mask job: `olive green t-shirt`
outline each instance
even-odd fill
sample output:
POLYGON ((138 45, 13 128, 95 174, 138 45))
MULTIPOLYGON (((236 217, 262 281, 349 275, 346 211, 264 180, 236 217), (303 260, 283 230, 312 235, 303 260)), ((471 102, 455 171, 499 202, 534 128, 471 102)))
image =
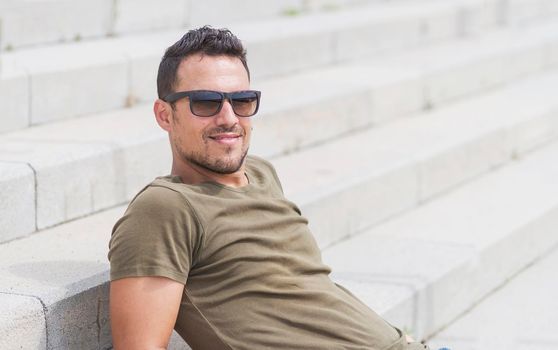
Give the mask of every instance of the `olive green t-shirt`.
MULTIPOLYGON (((332 282, 329 277, 330 269, 322 263, 320 251, 298 207, 293 203, 285 199, 275 171, 269 163, 257 157, 247 157, 246 169, 249 185, 235 189, 211 181, 196 185, 183 184, 178 176, 168 176, 157 178, 136 196, 121 219, 115 224, 110 243, 111 280, 135 276, 164 276, 185 285, 175 329, 194 350, 229 349, 259 350, 264 349, 408 349, 399 332, 342 287, 332 282)), ((414 349, 424 349, 417 345, 414 349)))

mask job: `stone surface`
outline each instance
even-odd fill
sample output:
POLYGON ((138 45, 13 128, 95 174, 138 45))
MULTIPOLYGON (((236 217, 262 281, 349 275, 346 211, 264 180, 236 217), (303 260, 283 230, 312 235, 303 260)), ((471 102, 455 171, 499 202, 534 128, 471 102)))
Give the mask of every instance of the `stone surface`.
POLYGON ((487 95, 479 98, 458 103, 408 119, 404 119, 380 128, 373 128, 350 137, 331 141, 321 146, 278 158, 274 162, 283 183, 286 193, 302 206, 303 212, 311 218, 320 244, 324 246, 342 238, 341 232, 350 234, 428 199, 510 160, 523 151, 525 141, 515 133, 524 133, 526 139, 533 138, 528 142, 541 145, 550 140, 555 133, 558 108, 552 101, 552 85, 558 76, 549 74, 487 95), (330 213, 323 219, 316 214, 324 209, 330 213), (538 134, 531 130, 545 130, 538 134), (525 128, 526 123, 531 124, 531 128, 525 128), (343 213, 335 216, 335 210, 343 213), (523 106, 537 106, 532 109, 523 106))
POLYGON ((3 53, 3 61, 7 64, 26 71, 30 79, 29 94, 30 98, 29 107, 30 119, 32 124, 40 124, 54 120, 72 117, 117 108, 125 107, 128 90, 128 81, 126 63, 126 59, 123 53, 115 47, 116 42, 106 42, 91 42, 36 48, 7 53, 3 53))
POLYGON ((23 70, 8 66, 8 64, 2 62, 2 58, 0 56, 0 106, 2 106, 2 110, 0 113, 0 133, 18 129, 24 128, 30 125, 29 108, 29 79, 23 70))
MULTIPOLYGON (((355 281, 357 287, 355 293, 370 301, 365 283, 407 286, 413 290, 414 310, 420 310, 410 327, 421 337, 430 334, 445 325, 466 310, 475 302, 508 279, 558 242, 555 230, 558 220, 558 183, 554 180, 558 174, 558 143, 528 155, 525 159, 478 179, 401 216, 377 226, 356 237, 326 249, 323 253, 324 261, 330 265, 340 280, 355 281)), ((408 308, 403 302, 399 307, 408 308)))
MULTIPOLYGON (((5 124, 8 129, 23 127, 29 123, 36 124, 118 108, 140 102, 151 102, 155 96, 155 77, 158 63, 164 48, 184 34, 182 30, 170 30, 142 35, 23 50, 2 54, 3 66, 15 66, 28 72, 30 85, 26 96, 19 93, 20 99, 10 102, 18 112, 5 118, 18 121, 15 125, 5 124), (18 115, 26 112, 28 121, 18 115)), ((402 48, 442 39, 438 37, 427 38, 430 32, 440 33, 447 32, 446 38, 457 35, 446 21, 455 22, 456 13, 466 8, 483 6, 476 1, 470 4, 459 6, 455 3, 427 2, 428 6, 412 6, 408 8, 398 3, 369 6, 362 9, 350 9, 292 18, 283 18, 234 24, 231 28, 244 40, 250 53, 249 59, 254 77, 260 79, 327 64, 343 58, 336 57, 335 49, 353 59, 362 55, 360 51, 372 46, 377 50, 389 50, 392 45, 402 48), (369 32, 381 39, 389 38, 388 48, 380 43, 369 45, 375 41, 365 34, 369 32)), ((401 55, 394 59, 372 61, 366 65, 395 71, 414 66, 426 72, 423 95, 427 98, 421 105, 429 106, 505 82, 537 71, 554 60, 553 47, 558 39, 558 31, 554 23, 537 25, 527 30, 512 29, 463 43, 444 46, 440 48, 419 50, 409 55, 401 55), (455 55, 458 50, 464 54, 455 55)), ((406 100, 396 85, 391 94, 375 97, 375 103, 381 105, 385 100, 388 107, 395 108, 397 100, 406 100)), ((374 73, 370 76, 363 75, 369 83, 377 77, 374 73)), ((392 110, 377 107, 388 116, 392 110)), ((410 111, 405 106, 401 106, 400 112, 410 111)))
POLYGON ((202 2, 190 0, 187 10, 187 23, 192 26, 199 26, 208 24, 217 27, 221 27, 223 23, 229 23, 258 18, 273 17, 285 14, 290 11, 300 12, 302 0, 294 0, 272 1, 264 2, 257 0, 245 0, 241 6, 235 3, 225 0, 206 0, 202 2))
POLYGON ((0 202, 0 234, 0 243, 9 240, 34 232, 36 228, 35 223, 35 182, 33 170, 26 163, 14 163, 0 162, 0 193, 2 193, 2 199, 0 202))
POLYGON ((544 1, 538 0, 533 1, 529 0, 507 0, 505 3, 505 8, 507 20, 510 23, 520 25, 527 23, 543 15, 542 10, 543 12, 544 7, 542 5, 544 1))
MULTIPOLYGON (((106 177, 106 181, 112 181, 117 188, 114 193, 119 195, 115 198, 121 201, 120 193, 124 190, 126 199, 131 199, 142 187, 156 176, 166 173, 170 170, 171 162, 170 148, 166 134, 157 124, 152 113, 151 106, 144 105, 138 107, 95 115, 91 118, 79 118, 58 123, 48 124, 18 132, 7 134, 1 140, 23 144, 27 144, 31 147, 38 143, 60 144, 74 145, 90 150, 97 156, 106 160, 96 165, 98 169, 112 167, 116 174, 115 178, 106 177)), ((52 157, 47 161, 56 162, 55 154, 45 152, 52 157)), ((93 175, 99 172, 95 172, 87 176, 95 176, 104 177, 109 173, 93 175)), ((92 157, 84 151, 83 158, 92 157)), ((83 171, 84 169, 75 169, 75 171, 83 171)), ((75 150, 75 154, 79 154, 79 150, 75 150)), ((115 201, 112 205, 119 203, 115 201)))
POLYGON ((115 1, 114 16, 114 20, 112 32, 116 34, 123 34, 133 32, 171 28, 180 28, 186 21, 185 17, 186 9, 189 4, 189 0, 164 0, 155 2, 150 0, 119 0, 115 1))
MULTIPOLYGON (((90 144, 74 142, 59 143, 51 142, 29 142, 2 140, 0 144, 2 151, 0 155, 0 161, 26 162, 34 169, 36 182, 36 202, 37 228, 41 229, 103 209, 125 201, 125 190, 124 183, 118 179, 120 163, 110 151, 110 147, 102 144, 90 144)), ((23 189, 17 192, 24 193, 23 189)))
POLYGON ((372 231, 326 249, 323 253, 323 259, 333 270, 332 278, 351 291, 371 308, 385 317, 391 323, 399 328, 405 329, 419 339, 432 329, 438 322, 436 311, 441 303, 439 297, 444 295, 446 286, 443 281, 446 276, 463 277, 463 272, 456 269, 473 257, 473 252, 469 247, 452 244, 441 244, 409 238, 401 239, 374 235, 372 231))
POLYGON ((45 318, 41 302, 35 297, 30 296, 6 294, 0 292, 0 349, 7 349, 44 350, 47 350, 46 341, 46 335, 45 318))
POLYGON ((555 296, 558 294, 558 284, 555 277, 556 269, 558 265, 558 254, 555 250, 548 255, 544 256, 512 279, 446 328, 435 335, 429 340, 429 344, 435 348, 445 346, 453 349, 470 350, 493 349, 538 350, 549 350, 558 348, 558 338, 555 331, 558 320, 556 312, 558 304, 555 296))
MULTIPOLYGON (((124 208, 120 207, 17 240, 0 244, 0 297, 3 293, 33 295, 44 302, 48 334, 48 349, 68 348, 91 349, 109 349, 111 345, 107 306, 108 298, 108 262, 106 256, 108 249, 108 242, 113 224, 123 212, 124 208)), ((42 316, 43 324, 46 319, 42 316)))
POLYGON ((113 0, 97 0, 93 1, 85 0, 80 1, 64 0, 38 1, 22 0, 24 1, 9 1, 1 7, 0 22, 1 29, 0 50, 11 49, 44 43, 57 43, 63 41, 72 41, 92 37, 99 37, 108 34, 111 24, 113 9, 113 0))

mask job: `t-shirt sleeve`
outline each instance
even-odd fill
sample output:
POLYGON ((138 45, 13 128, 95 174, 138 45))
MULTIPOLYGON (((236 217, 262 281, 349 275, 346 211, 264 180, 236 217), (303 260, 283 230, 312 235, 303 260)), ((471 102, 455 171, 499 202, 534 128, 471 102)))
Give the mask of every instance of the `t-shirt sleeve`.
POLYGON ((185 285, 191 267, 194 263, 201 244, 202 231, 194 212, 182 194, 166 187, 156 186, 149 186, 140 193, 130 204, 123 217, 115 223, 109 245, 110 279, 115 280, 127 277, 154 276, 166 277, 185 285))

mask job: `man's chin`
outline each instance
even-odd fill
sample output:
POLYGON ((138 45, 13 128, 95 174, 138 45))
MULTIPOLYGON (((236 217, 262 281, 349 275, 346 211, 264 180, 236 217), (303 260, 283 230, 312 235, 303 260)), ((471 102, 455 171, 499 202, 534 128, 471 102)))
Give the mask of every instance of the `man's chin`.
POLYGON ((244 162, 246 156, 246 152, 245 154, 234 157, 225 157, 215 158, 208 162, 204 164, 198 164, 210 171, 224 175, 228 175, 233 174, 237 172, 241 169, 244 162))

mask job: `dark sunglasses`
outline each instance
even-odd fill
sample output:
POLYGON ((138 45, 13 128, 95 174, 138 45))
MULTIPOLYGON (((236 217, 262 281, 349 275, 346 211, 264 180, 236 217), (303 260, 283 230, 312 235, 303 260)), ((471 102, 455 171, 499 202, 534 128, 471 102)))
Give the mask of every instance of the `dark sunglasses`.
POLYGON ((224 100, 227 99, 231 105, 235 114, 241 117, 250 117, 258 112, 261 92, 253 90, 240 91, 227 93, 223 92, 207 90, 195 90, 193 91, 185 91, 172 93, 162 98, 166 102, 171 103, 188 96, 191 114, 201 117, 210 117, 219 113, 223 105, 224 100))

